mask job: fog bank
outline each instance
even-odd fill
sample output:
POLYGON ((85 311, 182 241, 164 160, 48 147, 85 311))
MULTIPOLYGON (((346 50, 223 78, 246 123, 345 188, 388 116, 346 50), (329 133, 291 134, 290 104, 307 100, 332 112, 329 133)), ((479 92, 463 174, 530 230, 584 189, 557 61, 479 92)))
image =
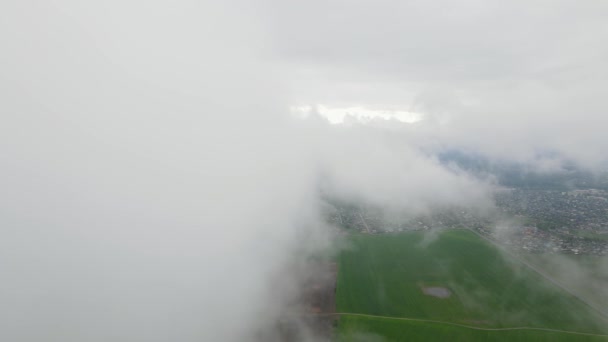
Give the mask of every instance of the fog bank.
POLYGON ((0 59, 1 116, 0 145, 2 175, 0 259, 4 269, 0 280, 0 339, 10 341, 244 341, 253 339, 284 314, 284 306, 297 291, 299 274, 285 274, 285 286, 277 286, 277 278, 291 261, 332 247, 332 235, 318 215, 320 186, 345 196, 418 211, 432 203, 477 202, 484 198, 484 186, 465 175, 442 168, 435 160, 410 147, 399 147, 363 129, 342 130, 322 121, 299 121, 289 116, 286 82, 271 61, 273 44, 250 3, 226 5, 181 1, 173 3, 120 1, 91 4, 63 0, 50 2, 8 1, 0 5, 0 39, 4 42, 0 59))

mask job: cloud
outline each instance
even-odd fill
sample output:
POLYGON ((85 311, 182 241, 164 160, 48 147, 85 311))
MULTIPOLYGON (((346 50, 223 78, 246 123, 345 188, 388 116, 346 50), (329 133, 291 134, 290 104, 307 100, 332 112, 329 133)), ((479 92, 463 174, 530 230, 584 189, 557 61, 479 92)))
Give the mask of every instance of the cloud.
POLYGON ((5 270, 0 279, 0 339, 14 341, 201 341, 241 341, 250 340, 281 317, 297 292, 302 273, 285 271, 302 257, 332 247, 332 235, 318 215, 320 191, 398 211, 421 213, 433 206, 484 205, 491 186, 455 168, 445 168, 429 151, 446 144, 475 147, 490 153, 526 158, 530 147, 550 146, 590 162, 599 154, 601 122, 591 125, 593 116, 605 110, 597 87, 606 68, 594 58, 604 53, 600 45, 594 53, 582 47, 596 44, 603 32, 599 12, 589 6, 573 11, 566 4, 545 14, 543 8, 529 5, 531 12, 522 14, 512 5, 467 3, 458 8, 386 1, 370 6, 363 2, 311 2, 290 6, 277 2, 217 4, 183 0, 170 4, 163 2, 108 1, 96 4, 59 0, 47 2, 7 1, 0 4, 0 95, 0 147, 3 195, 0 201, 0 259, 5 270), (332 125, 314 114, 305 120, 291 118, 287 107, 320 103, 333 108, 359 108, 421 114, 422 121, 410 124, 372 120, 367 124, 332 125), (568 40, 564 43, 553 30, 560 20, 568 40), (525 21, 511 33, 510 18, 525 21), (527 34, 540 17, 544 27, 527 34), (536 47, 546 34, 548 50, 536 47), (552 69, 543 69, 550 54, 552 69), (580 38, 593 27, 595 34, 580 38))
POLYGON ((159 341, 176 340, 243 341, 278 314, 269 282, 292 251, 298 230, 314 219, 311 177, 305 166, 273 99, 277 88, 257 54, 255 26, 243 21, 250 19, 231 8, 182 1, 171 6, 158 2, 85 5, 76 2, 62 1, 49 3, 9 2, 2 5, 3 26, 2 107, 2 236, 0 258, 5 266, 0 293, 3 301, 1 339, 15 341, 159 341))
POLYGON ((25 1, 3 2, 0 11, 2 50, 0 77, 2 124, 0 128, 2 181, 0 258, 4 268, 0 283, 1 315, 0 339, 14 341, 168 341, 249 341, 281 316, 297 290, 299 275, 288 272, 282 282, 292 285, 278 286, 275 279, 297 258, 331 247, 331 235, 317 215, 319 176, 328 174, 335 190, 349 196, 369 197, 374 202, 407 201, 420 207, 438 197, 456 200, 455 192, 474 184, 469 179, 448 172, 411 149, 399 150, 364 130, 341 131, 322 121, 296 121, 287 114, 289 100, 278 64, 270 61, 270 39, 248 2, 232 6, 185 1, 169 4, 158 2, 109 2, 89 4, 65 0, 41 4, 25 1))
POLYGON ((491 185, 475 179, 462 172, 447 169, 431 156, 423 153, 419 148, 397 134, 372 126, 357 124, 346 127, 331 127, 320 153, 324 162, 322 171, 325 190, 340 197, 358 200, 362 202, 381 207, 407 211, 411 213, 419 213, 434 207, 444 207, 460 205, 484 206, 484 202, 488 197, 491 185))

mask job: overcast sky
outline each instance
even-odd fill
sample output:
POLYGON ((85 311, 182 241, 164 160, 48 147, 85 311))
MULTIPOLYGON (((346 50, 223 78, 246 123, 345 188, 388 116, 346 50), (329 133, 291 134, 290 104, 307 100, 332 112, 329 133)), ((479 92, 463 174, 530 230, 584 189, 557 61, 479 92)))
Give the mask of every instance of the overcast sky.
POLYGON ((593 168, 605 161, 607 120, 605 96, 607 70, 608 6, 604 1, 465 1, 347 1, 257 2, 145 1, 9 0, 0 2, 0 248, 0 341, 246 341, 277 319, 298 286, 276 287, 277 273, 287 285, 299 277, 283 270, 294 257, 331 247, 332 238, 318 214, 320 184, 338 195, 419 214, 432 205, 485 205, 491 185, 456 170, 448 170, 424 152, 434 146, 465 148, 499 158, 532 161, 539 151, 556 150, 593 168), (315 114, 343 116, 350 111, 368 124, 346 118, 344 125, 333 125, 315 114), (311 108, 305 121, 289 108, 311 108))
POLYGON ((602 1, 458 1, 382 1, 372 3, 367 1, 309 1, 297 3, 273 2, 266 9, 265 17, 278 61, 287 68, 294 103, 301 106, 319 104, 329 107, 362 107, 370 109, 413 112, 425 119, 419 124, 427 135, 435 136, 449 144, 511 158, 527 159, 539 150, 556 150, 590 166, 604 159, 607 141, 603 137, 608 115, 604 94, 607 87, 608 27, 605 18, 608 13, 608 5, 602 1))

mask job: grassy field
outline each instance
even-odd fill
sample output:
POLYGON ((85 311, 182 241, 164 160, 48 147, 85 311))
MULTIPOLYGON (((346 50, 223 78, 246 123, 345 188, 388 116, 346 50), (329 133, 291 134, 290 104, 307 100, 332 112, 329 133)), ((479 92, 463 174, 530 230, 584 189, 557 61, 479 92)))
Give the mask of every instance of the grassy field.
POLYGON ((445 324, 421 322, 401 321, 383 318, 352 317, 346 316, 340 319, 340 334, 339 341, 365 342, 396 341, 448 341, 452 342, 487 341, 544 341, 549 342, 582 341, 607 341, 605 337, 571 334, 558 332, 527 330, 487 331, 472 329, 445 324))
MULTIPOLYGON (((463 230, 445 231, 434 238, 419 232, 384 235, 372 235, 360 234, 352 235, 350 247, 340 255, 336 303, 338 312, 440 321, 485 328, 534 327, 593 333, 606 333, 605 327, 608 323, 597 316, 586 305, 549 282, 519 262, 505 257, 496 248, 469 231, 463 230), (450 290, 450 298, 439 298, 423 294, 422 290, 429 287, 440 287, 450 290)), ((500 336, 508 340, 556 340, 555 333, 563 340, 585 340, 593 337, 527 330, 503 331, 486 331, 428 322, 401 321, 375 317, 341 316, 338 327, 339 340, 353 340, 359 334, 379 335, 391 341, 409 340, 413 339, 445 341, 445 336, 450 336, 450 340, 484 340, 490 337, 500 336)))

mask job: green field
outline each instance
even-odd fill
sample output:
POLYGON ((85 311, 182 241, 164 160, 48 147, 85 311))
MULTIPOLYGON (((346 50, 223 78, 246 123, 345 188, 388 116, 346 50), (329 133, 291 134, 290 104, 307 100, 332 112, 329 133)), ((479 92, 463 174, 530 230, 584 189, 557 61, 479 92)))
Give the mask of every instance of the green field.
POLYGON ((534 330, 516 330, 488 331, 447 324, 451 323, 485 329, 526 327, 601 334, 606 333, 605 327, 608 323, 593 312, 584 303, 560 289, 518 261, 507 258, 493 246, 470 231, 464 230, 443 231, 435 240, 419 232, 379 235, 355 234, 350 236, 350 245, 340 254, 336 302, 338 312, 371 316, 341 315, 338 325, 337 334, 339 340, 356 340, 358 336, 373 340, 372 335, 392 341, 419 339, 425 341, 466 340, 573 340, 608 340, 607 338, 534 330), (423 288, 440 287, 451 291, 450 298, 439 298, 423 294, 423 288), (394 318, 430 320, 426 322, 398 320, 394 318))
POLYGON ((464 342, 475 341, 543 341, 549 342, 572 341, 607 341, 605 337, 571 334, 559 332, 525 330, 486 331, 448 325, 448 324, 402 321, 383 318, 352 317, 346 316, 340 319, 340 340, 357 342, 396 341, 460 341, 464 342))

